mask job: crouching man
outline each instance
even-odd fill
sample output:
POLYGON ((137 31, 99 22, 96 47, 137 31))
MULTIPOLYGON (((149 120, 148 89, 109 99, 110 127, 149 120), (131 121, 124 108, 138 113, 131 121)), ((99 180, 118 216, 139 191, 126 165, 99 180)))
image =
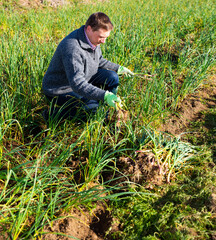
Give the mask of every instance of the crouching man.
MULTIPOLYGON (((88 111, 95 111, 99 104, 100 99, 111 107, 115 107, 117 102, 121 101, 119 97, 116 94, 119 83, 119 79, 118 75, 124 73, 129 74, 133 74, 129 69, 104 59, 100 48, 100 44, 105 42, 110 33, 113 28, 113 25, 107 15, 101 12, 97 12, 92 14, 84 25, 72 32, 61 41, 54 54, 43 79, 42 88, 48 100, 54 102, 61 110, 60 116, 63 117, 74 116, 79 108, 88 111)), ((53 112, 55 115, 56 108, 53 112)))

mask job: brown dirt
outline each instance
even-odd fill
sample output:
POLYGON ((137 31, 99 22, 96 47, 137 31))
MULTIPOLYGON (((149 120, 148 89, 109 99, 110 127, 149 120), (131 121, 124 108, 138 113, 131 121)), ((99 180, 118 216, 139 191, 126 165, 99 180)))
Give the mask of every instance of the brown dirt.
POLYGON ((56 7, 61 6, 68 4, 68 1, 66 0, 33 0, 35 1, 29 0, 20 0, 18 1, 18 5, 20 5, 20 6, 28 8, 33 7, 38 7, 43 5, 47 5, 52 7, 56 7))
POLYGON ((61 219, 54 221, 51 225, 44 228, 44 232, 47 232, 42 239, 47 240, 47 239, 52 240, 68 240, 72 237, 82 240, 97 240, 110 239, 110 233, 114 232, 119 230, 119 224, 117 220, 112 218, 111 214, 106 208, 103 204, 98 204, 95 210, 90 214, 86 209, 82 209, 78 210, 78 209, 73 210, 69 213, 60 214, 61 219))
MULTIPOLYGON (((15 0, 14 3, 17 6, 25 9, 36 8, 36 9, 42 7, 47 6, 55 8, 67 5, 74 2, 75 1, 69 0, 19 0, 16 2, 15 0)), ((86 4, 93 4, 94 6, 94 2, 91 0, 82 0, 81 3, 86 4)), ((104 0, 97 0, 101 2, 106 1, 104 0)), ((4 3, 0 3, 1 6, 4 3)))
POLYGON ((204 111, 211 108, 215 108, 216 106, 216 75, 213 75, 209 80, 207 84, 203 85, 194 93, 187 96, 182 102, 178 108, 176 112, 176 114, 173 114, 166 119, 164 124, 160 126, 159 130, 175 135, 177 135, 185 132, 192 122, 199 120, 202 116, 204 111))
MULTIPOLYGON (((46 6, 54 7, 55 8, 61 6, 66 5, 70 3, 69 0, 21 0, 15 1, 17 0, 12 0, 12 3, 14 7, 18 7, 22 9, 29 9, 33 8, 35 9, 46 6)), ((4 4, 2 1, 0 4, 0 6, 4 4)), ((6 0, 3 1, 7 2, 6 0)))
POLYGON ((212 193, 210 199, 210 209, 212 213, 216 214, 216 193, 212 193))
POLYGON ((117 164, 122 173, 129 178, 129 180, 135 183, 143 185, 145 183, 145 187, 149 189, 151 189, 156 185, 158 186, 162 184, 167 181, 167 176, 168 170, 167 165, 163 165, 160 163, 156 161, 155 156, 152 152, 146 151, 137 151, 137 156, 133 159, 129 157, 120 157, 117 164))
POLYGON ((9 239, 9 237, 7 233, 5 233, 5 230, 3 230, 0 226, 0 240, 5 240, 9 239), (2 236, 2 233, 1 232, 4 232, 2 236))

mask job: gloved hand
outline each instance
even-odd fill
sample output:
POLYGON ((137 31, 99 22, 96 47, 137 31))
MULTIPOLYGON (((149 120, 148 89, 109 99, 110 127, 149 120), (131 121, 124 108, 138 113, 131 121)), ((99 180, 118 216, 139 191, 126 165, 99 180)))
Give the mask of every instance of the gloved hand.
POLYGON ((118 97, 114 94, 112 92, 106 91, 105 93, 104 100, 108 105, 115 108, 115 109, 117 108, 116 103, 119 103, 121 106, 121 101, 120 97, 118 97))
POLYGON ((120 66, 117 72, 118 76, 119 75, 125 74, 131 76, 135 74, 127 68, 123 66, 120 66))

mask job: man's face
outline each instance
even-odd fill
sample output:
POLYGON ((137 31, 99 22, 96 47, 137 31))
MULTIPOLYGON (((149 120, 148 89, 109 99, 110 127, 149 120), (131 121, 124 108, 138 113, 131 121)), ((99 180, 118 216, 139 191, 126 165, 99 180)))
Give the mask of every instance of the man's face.
POLYGON ((108 31, 104 29, 101 29, 103 28, 96 30, 98 31, 93 31, 91 27, 92 26, 88 26, 86 30, 87 35, 89 39, 94 46, 97 46, 101 44, 101 43, 105 43, 107 37, 109 37, 111 31, 109 29, 108 31))

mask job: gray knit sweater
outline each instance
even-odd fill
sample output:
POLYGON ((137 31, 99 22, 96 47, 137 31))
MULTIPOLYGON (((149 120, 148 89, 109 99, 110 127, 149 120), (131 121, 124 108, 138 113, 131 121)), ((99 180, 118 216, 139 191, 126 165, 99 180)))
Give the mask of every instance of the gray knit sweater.
POLYGON ((62 94, 66 94, 70 92, 73 92, 81 96, 89 99, 98 100, 104 100, 104 96, 105 92, 104 90, 92 85, 89 81, 92 76, 96 74, 99 68, 104 68, 112 70, 117 72, 119 65, 111 62, 103 58, 101 51, 100 46, 97 46, 95 50, 92 50, 86 39, 84 31, 84 25, 82 27, 72 32, 61 41, 56 50, 52 58, 52 59, 43 79, 42 88, 45 94, 49 96, 56 96, 62 94))

